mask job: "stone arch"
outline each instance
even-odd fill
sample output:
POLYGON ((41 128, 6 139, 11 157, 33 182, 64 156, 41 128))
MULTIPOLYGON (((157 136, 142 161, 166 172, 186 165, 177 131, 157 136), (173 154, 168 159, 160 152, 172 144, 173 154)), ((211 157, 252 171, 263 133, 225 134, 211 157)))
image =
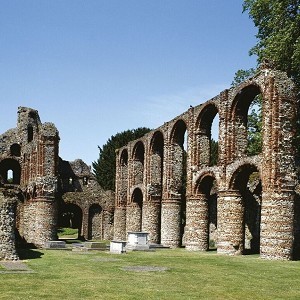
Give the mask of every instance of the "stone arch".
POLYGON ((9 183, 16 184, 20 184, 21 176, 21 167, 18 161, 14 159, 8 158, 3 160, 0 163, 0 175, 2 178, 3 183, 7 184, 9 183))
POLYGON ((219 112, 218 108, 214 102, 208 102, 201 110, 197 119, 196 126, 197 130, 196 131, 196 143, 197 147, 196 160, 196 165, 203 166, 207 166, 212 165, 212 159, 211 155, 212 153, 211 149, 212 145, 212 139, 211 135, 212 125, 215 118, 219 112))
POLYGON ((88 227, 88 239, 103 239, 103 211, 102 207, 99 204, 95 203, 89 207, 88 227))
POLYGON ((127 201, 128 179, 128 151, 127 149, 123 149, 120 156, 120 164, 119 162, 120 170, 120 191, 118 201, 118 205, 125 205, 127 201))
POLYGON ((155 243, 159 244, 161 239, 161 213, 162 197, 163 175, 164 146, 164 137, 162 131, 155 131, 150 142, 149 161, 150 172, 149 177, 148 194, 148 198, 143 205, 143 230, 149 233, 149 240, 151 243, 155 243))
POLYGON ((151 199, 155 200, 156 199, 160 201, 161 200, 162 192, 163 167, 164 144, 164 139, 163 135, 160 131, 156 131, 153 135, 150 144, 150 177, 151 191, 149 191, 149 192, 151 199))
POLYGON ((241 218, 241 220, 236 220, 238 224, 237 228, 240 228, 240 250, 242 254, 259 253, 260 245, 260 228, 261 210, 262 188, 261 178, 258 166, 254 164, 246 163, 238 167, 233 174, 230 180, 230 190, 236 191, 236 199, 240 206, 239 213, 235 215, 237 218, 241 218))
POLYGON ((136 231, 138 232, 142 230, 142 219, 143 201, 144 196, 142 190, 139 188, 135 188, 132 193, 131 196, 131 201, 127 206, 126 230, 127 232, 132 231, 136 231))
POLYGON ((69 228, 78 229, 78 238, 82 238, 83 234, 83 210, 78 204, 67 202, 69 203, 64 203, 61 213, 60 218, 60 227, 64 227, 69 228))
MULTIPOLYGON (((261 94, 263 95, 261 89, 257 84, 252 83, 246 86, 242 86, 237 92, 233 100, 231 108, 231 116, 232 132, 229 144, 230 148, 228 153, 232 156, 231 159, 236 159, 247 155, 246 151, 247 151, 248 142, 247 138, 248 136, 247 132, 248 120, 248 112, 251 104, 258 95, 261 94)), ((262 101, 262 107, 264 102, 262 101)))
POLYGON ((171 166, 170 183, 170 189, 173 193, 178 195, 179 197, 183 196, 183 192, 185 188, 184 178, 186 174, 186 154, 184 149, 185 135, 187 131, 187 126, 184 120, 179 119, 174 125, 171 132, 171 138, 170 161, 172 162, 171 166))
POLYGON ((183 244, 184 233, 186 222, 186 197, 187 175, 187 154, 189 145, 187 143, 187 136, 188 134, 187 123, 181 118, 176 121, 171 130, 168 163, 169 163, 168 172, 168 182, 169 203, 164 203, 162 207, 162 241, 167 245, 174 247, 183 244), (167 237, 169 231, 173 231, 172 236, 167 237), (168 216, 170 213, 173 217, 168 216))
POLYGON ((145 149, 144 145, 142 141, 139 141, 134 145, 132 154, 133 164, 133 184, 134 186, 143 183, 144 169, 145 149))
POLYGON ((194 198, 189 205, 189 214, 187 214, 187 219, 190 218, 192 219, 188 221, 191 224, 197 224, 196 227, 192 231, 192 233, 195 229, 198 234, 197 240, 195 240, 190 244, 194 244, 195 248, 201 250, 215 249, 217 245, 217 201, 218 187, 216 177, 213 172, 206 172, 201 175, 197 181, 194 194, 194 198))

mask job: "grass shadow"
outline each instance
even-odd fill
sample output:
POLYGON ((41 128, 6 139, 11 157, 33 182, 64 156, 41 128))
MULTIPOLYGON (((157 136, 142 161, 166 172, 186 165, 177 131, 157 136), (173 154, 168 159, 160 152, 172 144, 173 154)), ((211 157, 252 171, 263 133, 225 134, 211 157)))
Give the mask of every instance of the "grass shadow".
POLYGON ((41 258, 44 254, 41 252, 34 249, 31 249, 28 248, 24 249, 18 249, 17 251, 20 259, 23 260, 30 259, 34 259, 41 258))

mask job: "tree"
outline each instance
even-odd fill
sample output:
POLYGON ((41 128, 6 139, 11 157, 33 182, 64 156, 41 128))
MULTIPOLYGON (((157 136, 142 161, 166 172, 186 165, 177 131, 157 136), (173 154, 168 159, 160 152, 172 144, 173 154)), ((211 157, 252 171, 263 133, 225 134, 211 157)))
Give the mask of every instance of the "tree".
MULTIPOLYGON (((249 50, 249 55, 257 55, 258 64, 266 61, 274 67, 279 70, 285 71, 294 81, 300 92, 300 0, 244 0, 243 8, 243 12, 248 12, 249 16, 253 21, 258 30, 256 37, 258 42, 249 50)), ((297 151, 297 157, 300 157, 300 115, 297 119, 295 144, 297 151)), ((256 120, 261 123, 261 116, 252 114, 249 120, 254 121, 256 120)), ((250 70, 239 70, 235 76, 240 76, 247 73, 250 70)), ((253 122, 253 128, 259 128, 261 125, 256 126, 253 122)), ((255 142, 256 137, 254 137, 251 142, 255 142)), ((298 93, 298 100, 300 100, 300 93, 298 93)))
POLYGON ((98 160, 92 163, 94 173, 100 185, 106 190, 115 190, 115 178, 116 172, 115 168, 116 162, 116 155, 115 150, 124 146, 131 141, 139 138, 150 131, 150 129, 145 127, 141 127, 133 130, 127 130, 112 136, 108 140, 102 147, 98 146, 99 152, 99 156, 98 160))
POLYGON ((250 108, 251 112, 248 116, 248 132, 247 136, 248 140, 247 150, 247 154, 251 156, 254 155, 261 153, 262 149, 262 121, 261 102, 262 98, 259 94, 253 101, 251 104, 250 108))
POLYGON ((256 37, 257 41, 256 45, 250 49, 249 54, 252 55, 257 55, 258 63, 261 63, 266 60, 271 62, 278 69, 287 72, 288 75, 293 78, 297 85, 300 86, 300 0, 244 0, 243 11, 247 11, 250 17, 253 21, 258 30, 256 37))
POLYGON ((218 141, 216 141, 213 139, 211 139, 210 156, 210 165, 213 166, 217 165, 218 161, 218 141))
POLYGON ((247 70, 240 69, 236 72, 233 80, 231 84, 232 87, 236 86, 244 81, 250 77, 254 75, 256 70, 253 68, 251 68, 247 70))

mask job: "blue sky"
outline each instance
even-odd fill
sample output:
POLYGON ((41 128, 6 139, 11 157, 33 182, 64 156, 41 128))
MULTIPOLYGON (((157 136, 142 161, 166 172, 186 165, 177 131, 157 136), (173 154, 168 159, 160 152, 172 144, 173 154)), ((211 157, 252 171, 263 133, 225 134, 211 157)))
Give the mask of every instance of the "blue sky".
POLYGON ((27 106, 38 110, 42 122, 54 122, 60 133, 60 156, 67 161, 81 158, 88 164, 97 159, 99 154, 98 147, 103 145, 110 137, 118 132, 143 126, 153 128, 157 127, 188 109, 190 105, 197 105, 211 98, 231 84, 235 71, 254 67, 256 63, 255 57, 249 57, 248 51, 255 43, 256 29, 246 13, 242 13, 242 0, 109 0, 0 0, 0 93, 1 101, 0 124, 0 134, 17 125, 17 106, 27 106))

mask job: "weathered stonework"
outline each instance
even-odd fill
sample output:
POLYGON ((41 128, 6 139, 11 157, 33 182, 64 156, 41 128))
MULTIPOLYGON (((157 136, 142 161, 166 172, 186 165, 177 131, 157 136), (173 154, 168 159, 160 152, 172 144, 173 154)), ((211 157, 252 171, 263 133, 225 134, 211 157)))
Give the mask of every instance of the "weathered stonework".
POLYGON ((0 246, 1 244, 0 251, 0 260, 18 260, 18 257, 15 246, 15 212, 16 206, 18 199, 18 192, 20 191, 12 189, 11 187, 7 189, 0 188, 0 246))
POLYGON ((77 208, 78 214, 75 213, 75 222, 78 222, 78 218, 82 220, 78 225, 79 227, 80 237, 87 239, 102 239, 111 240, 113 236, 114 195, 111 191, 104 191, 96 180, 90 169, 82 160, 78 159, 72 162, 64 161, 60 159, 59 164, 59 172, 60 176, 59 181, 59 198, 60 224, 63 225, 66 220, 63 220, 62 214, 65 214, 72 210, 72 206, 77 208))
POLYGON ((297 106, 296 93, 293 82, 282 72, 262 67, 256 75, 237 86, 222 92, 217 96, 187 111, 137 140, 131 142, 116 152, 116 207, 122 207, 122 213, 116 214, 114 228, 115 238, 124 237, 133 220, 136 228, 149 232, 150 241, 173 247, 177 247, 184 243, 188 250, 208 250, 210 242, 216 245, 218 252, 231 255, 259 252, 263 258, 274 259, 294 259, 300 248, 299 194, 296 188, 298 182, 293 144, 297 106), (262 138, 263 142, 261 155, 247 156, 247 118, 249 106, 258 95, 262 95, 262 138), (212 167, 210 158, 211 138, 211 128, 213 120, 218 113, 219 119, 218 164, 212 167), (138 204, 142 212, 141 220, 136 217, 136 212, 131 208, 134 202, 138 204), (187 137, 186 166, 184 158, 185 132, 187 137), (138 189, 140 194, 137 202, 135 194, 138 189), (183 183, 186 171, 186 184, 183 183))
POLYGON ((97 183, 88 166, 81 159, 71 162, 63 161, 59 156, 59 135, 54 123, 41 123, 37 110, 19 106, 17 127, 9 130, 0 136, 0 252, 0 259, 17 259, 15 244, 30 243, 37 247, 44 247, 46 241, 57 239, 57 228, 67 205, 71 203, 81 209, 82 218, 78 226, 84 239, 111 239, 113 235, 114 192, 104 191, 97 183))

